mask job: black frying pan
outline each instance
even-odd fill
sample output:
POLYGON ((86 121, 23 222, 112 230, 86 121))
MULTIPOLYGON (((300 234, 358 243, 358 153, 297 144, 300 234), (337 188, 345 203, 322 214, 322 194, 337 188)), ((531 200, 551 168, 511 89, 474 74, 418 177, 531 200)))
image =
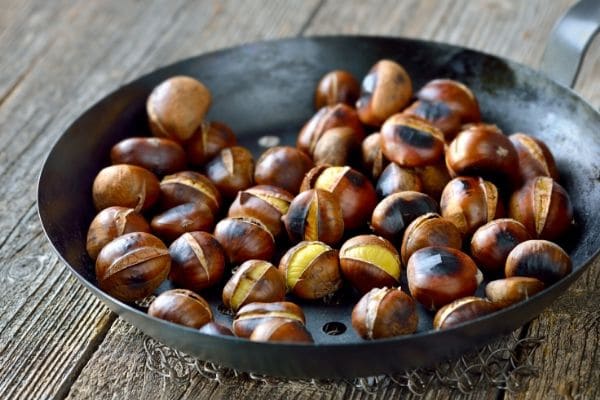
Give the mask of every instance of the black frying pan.
MULTIPOLYGON (((240 370, 279 376, 328 378, 372 375, 397 371, 411 367, 431 365, 444 358, 484 344, 501 334, 512 331, 535 317, 580 276, 598 252, 600 245, 600 176, 600 115, 575 93, 525 66, 493 56, 455 46, 416 40, 376 37, 320 37, 282 40, 252 44, 198 56, 163 68, 140 78, 114 92, 89 109, 70 126, 53 147, 40 174, 38 200, 39 214, 46 234, 58 254, 82 283, 124 319, 160 341, 196 357, 240 370), (307 318, 307 325, 317 343, 310 345, 259 343, 237 338, 207 336, 194 330, 150 317, 136 306, 118 301, 96 288, 93 264, 85 252, 85 239, 88 226, 95 214, 91 197, 91 186, 96 173, 109 163, 108 154, 112 145, 124 138, 146 132, 145 100, 153 87, 170 76, 184 74, 198 78, 211 89, 215 99, 208 118, 228 122, 237 134, 240 142, 258 154, 262 151, 256 140, 265 135, 279 136, 282 143, 293 145, 299 128, 313 113, 312 95, 317 80, 330 69, 344 68, 361 78, 371 65, 380 58, 392 58, 406 67, 417 89, 432 78, 446 77, 463 81, 474 91, 481 105, 484 120, 496 123, 506 132, 524 131, 543 139, 555 154, 561 173, 561 181, 569 192, 576 210, 577 232, 567 244, 575 268, 568 277, 527 301, 449 330, 431 331, 431 315, 421 309, 419 331, 413 335, 377 341, 362 341, 349 325, 352 302, 336 306, 303 305, 307 318), (323 326, 336 321, 349 329, 338 335, 328 335, 323 326)), ((219 293, 207 293, 218 320, 225 321, 230 318, 217 312, 219 293)))

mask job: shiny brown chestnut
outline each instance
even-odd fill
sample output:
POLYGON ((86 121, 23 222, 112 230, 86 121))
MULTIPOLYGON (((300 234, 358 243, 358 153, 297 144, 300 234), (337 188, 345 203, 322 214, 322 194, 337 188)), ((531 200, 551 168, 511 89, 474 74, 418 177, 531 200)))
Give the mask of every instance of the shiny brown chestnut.
POLYGON ((445 103, 440 101, 418 100, 402 111, 403 114, 416 116, 425 120, 438 129, 444 134, 444 138, 447 142, 453 139, 456 134, 460 129, 462 125, 461 115, 458 111, 451 108, 445 103))
POLYGON ((384 169, 389 162, 383 155, 381 148, 381 135, 379 132, 375 132, 366 137, 361 144, 362 156, 362 164, 363 168, 369 175, 375 179, 378 179, 384 169))
POLYGON ((525 300, 531 296, 541 291, 545 286, 543 282, 535 278, 516 276, 492 281, 487 284, 485 289, 486 297, 500 307, 507 307, 511 305, 525 300))
POLYGON ((189 139, 185 141, 184 146, 188 162, 192 165, 199 167, 203 165, 218 154, 222 149, 229 147, 233 147, 238 143, 235 135, 231 128, 222 122, 214 121, 209 122, 204 121, 189 139))
POLYGON ((441 162, 433 165, 413 168, 420 178, 422 185, 422 191, 430 196, 437 201, 439 201, 444 188, 451 179, 450 175, 446 166, 445 162, 441 162))
POLYGON ((213 314, 207 301, 198 294, 186 289, 173 289, 162 293, 152 302, 148 310, 149 315, 178 324, 194 328, 200 328, 213 320, 213 314))
POLYGON ((339 255, 340 269, 344 278, 355 288, 361 293, 365 293, 374 288, 389 286, 398 286, 401 273, 401 267, 399 254, 393 245, 385 239, 374 235, 360 235, 347 240, 340 249, 339 255))
POLYGON ((222 196, 228 199, 232 199, 237 195, 238 191, 246 189, 252 186, 254 182, 254 161, 252 155, 248 149, 238 146, 234 146, 222 150, 210 161, 205 165, 205 174, 210 179, 220 192, 222 196))
POLYGON ((404 232, 401 248, 401 257, 402 263, 406 266, 411 255, 418 250, 426 247, 439 246, 455 248, 460 250, 462 246, 462 238, 458 229, 453 223, 446 219, 435 213, 427 213, 416 218, 410 223, 404 232))
POLYGON ((568 194, 564 188, 550 177, 539 176, 530 180, 523 186, 512 194, 509 204, 509 216, 523 224, 527 229, 532 237, 550 240, 556 240, 566 233, 572 227, 573 215, 573 207, 568 194))
POLYGON ((150 233, 150 227, 142 215, 131 208, 112 206, 104 209, 98 213, 91 223, 87 233, 86 248, 88 255, 95 261, 99 253, 104 246, 117 237, 127 233, 136 232, 145 232, 150 233))
POLYGON ((204 334, 216 336, 233 336, 233 333, 230 328, 215 322, 211 321, 203 325, 199 330, 199 332, 204 334))
POLYGON ((303 324, 295 320, 277 319, 272 319, 260 323, 253 331, 249 338, 251 341, 268 342, 287 342, 312 343, 313 340, 311 335, 303 324))
POLYGON ((352 165, 357 164, 360 145, 360 140, 354 132, 352 128, 346 127, 337 127, 326 130, 316 144, 312 154, 315 165, 328 165, 337 166, 352 165))
POLYGON ((519 170, 522 183, 538 176, 546 176, 558 181, 559 177, 558 170, 553 156, 549 149, 543 141, 523 133, 514 133, 508 137, 514 146, 518 156, 519 162, 519 170))
POLYGON ((383 154, 387 159, 404 167, 416 167, 435 164, 439 162, 443 157, 444 151, 444 137, 442 132, 432 125, 420 118, 408 115, 400 114, 395 114, 388 118, 381 128, 381 146, 383 154))
POLYGON ((268 320, 277 319, 293 320, 305 325, 305 317, 301 308, 297 305, 293 303, 285 301, 278 302, 264 303, 260 302, 250 303, 240 308, 233 319, 232 328, 236 336, 246 338, 250 337, 255 328, 260 324, 268 320))
POLYGON ((391 337, 413 333, 416 331, 418 323, 418 315, 415 301, 399 288, 385 288, 374 288, 364 295, 354 307, 352 313, 352 324, 357 333, 364 339, 375 339, 391 337))
POLYGON ((291 203, 287 213, 283 218, 286 230, 291 241, 295 243, 305 240, 310 241, 318 240, 330 245, 336 245, 341 239, 344 232, 344 222, 342 214, 342 210, 337 199, 334 195, 327 191, 319 189, 312 189, 299 193, 291 203))
POLYGON ((572 271, 572 262, 569 256, 561 247, 554 243, 546 240, 530 240, 519 244, 511 251, 507 258, 505 268, 505 273, 506 277, 521 276, 536 278, 548 285, 554 284, 572 271))
POLYGON ((156 136, 169 138, 181 142, 191 137, 196 129, 200 126, 211 103, 212 99, 210 91, 199 80, 186 76, 175 76, 164 81, 154 88, 147 100, 146 107, 151 131, 156 136))
POLYGON ((359 118, 364 124, 374 126, 381 126, 386 119, 392 115, 399 112, 407 105, 411 98, 413 92, 411 79, 404 68, 399 64, 391 60, 384 60, 379 61, 373 65, 368 73, 364 78, 361 85, 361 92, 356 104, 359 118))
POLYGON ((440 308, 435 315, 433 322, 434 329, 447 329, 468 321, 475 319, 494 312, 499 309, 499 306, 489 300, 472 296, 468 296, 454 301, 440 308))
POLYGON ((412 191, 405 191, 392 194, 377 204, 372 214, 370 226, 372 231, 376 234, 383 237, 396 245, 401 243, 405 228, 414 220, 421 215, 429 213, 437 213, 439 210, 437 203, 430 197, 426 194, 412 191))
POLYGON ((531 238, 524 225, 517 221, 509 218, 505 218, 492 221, 482 226, 476 230, 472 237, 470 245, 470 253, 477 264, 484 272, 494 273, 499 271, 503 271, 508 254, 519 244, 531 238))
POLYGON ((360 94, 360 85, 356 78, 348 71, 340 70, 333 70, 323 76, 318 83, 315 93, 315 109, 319 109, 325 106, 332 106, 338 103, 344 103, 350 106, 354 105, 360 94))
POLYGON ((201 231, 211 231, 214 227, 214 218, 213 213, 208 205, 201 203, 185 203, 169 209, 155 216, 151 222, 152 231, 156 235, 167 242, 171 242, 186 232, 201 231))
POLYGON ((435 246, 420 249, 414 252, 408 261, 407 268, 408 285, 411 295, 428 309, 432 310, 437 309, 457 299, 468 296, 472 296, 482 280, 482 275, 473 261, 468 255, 454 248, 435 246))
POLYGON ((260 260, 248 260, 240 265, 224 287, 222 294, 222 299, 225 306, 231 310, 236 311, 244 305, 255 302, 270 302, 283 301, 286 293, 286 286, 283 276, 275 266, 268 261, 260 260))
POLYGON ((117 299, 124 301, 140 300, 149 295, 165 280, 170 271, 171 261, 168 250, 162 241, 149 233, 141 232, 134 232, 117 237, 102 248, 96 260, 95 269, 98 285, 101 289, 117 299))
POLYGON ((277 146, 268 149, 261 155, 256 163, 254 175, 254 179, 257 184, 264 185, 270 185, 282 188, 292 194, 297 194, 305 174, 314 166, 313 162, 307 154, 295 148, 288 146, 277 146))
POLYGON ((405 191, 409 191, 422 192, 422 184, 419 175, 412 169, 401 167, 394 163, 390 163, 383 171, 376 184, 376 193, 381 199, 395 193, 405 191))
POLYGON ((345 229, 352 230, 362 227, 368 220, 376 204, 377 198, 375 190, 370 181, 361 173, 347 166, 342 167, 338 166, 333 167, 323 166, 317 166, 308 172, 301 186, 301 191, 312 189, 322 189, 330 192, 336 197, 340 204, 343 216, 345 229))
POLYGON ((212 182, 205 176, 199 173, 191 171, 183 171, 171 175, 165 176, 160 183, 160 202, 163 209, 169 209, 182 204, 189 203, 202 203, 208 205, 215 216, 218 214, 221 203, 221 196, 219 192, 212 182))
POLYGON ((492 183, 478 177, 458 177, 453 179, 447 184, 442 193, 440 201, 441 215, 455 224, 464 237, 472 235, 475 230, 481 226, 493 220, 504 216, 504 208, 500 199, 497 187, 492 183))
POLYGON ((273 256, 275 252, 275 242, 274 237, 267 227, 259 220, 255 218, 238 217, 236 218, 226 218, 217 223, 214 233, 215 238, 219 241, 225 251, 229 263, 235 265, 251 259, 270 260, 273 256))
POLYGON ((303 241, 288 250, 282 258, 279 265, 279 269, 284 276, 288 291, 300 298, 309 300, 322 298, 335 292, 342 284, 339 265, 338 255, 338 251, 332 248, 323 242, 313 241, 303 241))
POLYGON ((180 144, 172 140, 164 138, 148 137, 133 137, 121 141, 112 147, 110 154, 111 164, 127 164, 136 165, 147 169, 159 176, 174 173, 185 169, 186 165, 186 158, 185 153, 180 144))
POLYGON ((169 252, 172 262, 170 276, 171 281, 177 286, 195 291, 199 291, 214 286, 220 282, 223 276, 225 267, 225 253, 221 245, 210 233, 202 232, 189 232, 182 235, 173 242, 169 247, 169 252))
POLYGON ((111 206, 120 206, 129 208, 133 208, 137 211, 146 211, 155 204, 159 196, 159 181, 153 173, 144 168, 138 166, 125 164, 119 164, 103 168, 96 176, 93 183, 92 192, 94 204, 98 211, 111 206))
POLYGON ((462 123, 479 122, 481 118, 478 102, 472 91, 465 85, 457 81, 449 79, 436 79, 429 82, 418 91, 417 98, 422 101, 441 102, 460 115, 462 123))
POLYGON ((290 193, 278 187, 266 185, 260 185, 249 188, 243 191, 239 191, 234 201, 231 205, 228 212, 228 217, 250 217, 258 219, 266 225, 269 230, 274 236, 278 236, 283 227, 282 217, 287 213, 293 197, 290 193))

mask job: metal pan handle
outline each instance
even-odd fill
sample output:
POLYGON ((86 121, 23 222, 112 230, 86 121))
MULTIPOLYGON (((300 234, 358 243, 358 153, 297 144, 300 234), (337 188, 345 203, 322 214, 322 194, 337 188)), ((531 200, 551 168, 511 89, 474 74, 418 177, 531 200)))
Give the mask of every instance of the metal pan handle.
POLYGON ((562 18, 557 22, 552 31, 541 62, 540 70, 552 79, 568 87, 573 87, 578 75, 583 58, 594 36, 600 29, 600 0, 581 0, 570 8, 562 18))

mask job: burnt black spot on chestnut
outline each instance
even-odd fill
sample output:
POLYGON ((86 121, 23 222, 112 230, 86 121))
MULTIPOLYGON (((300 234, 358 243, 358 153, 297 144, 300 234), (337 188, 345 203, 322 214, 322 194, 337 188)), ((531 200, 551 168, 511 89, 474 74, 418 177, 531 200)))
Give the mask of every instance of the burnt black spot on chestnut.
POLYGON ((515 275, 518 276, 534 276, 546 283, 554 283, 561 279, 563 275, 557 270, 546 267, 553 264, 557 261, 547 253, 539 253, 537 254, 532 254, 527 257, 522 259, 516 264, 515 275))
POLYGON ((364 175, 361 174, 354 170, 349 170, 347 174, 346 175, 347 179, 354 185, 358 187, 364 186, 367 182, 367 180, 364 175))
POLYGON ((429 133, 408 126, 402 125, 396 125, 394 134, 400 138, 402 142, 414 147, 420 148, 424 148, 428 149, 434 146, 436 142, 435 138, 429 133))
POLYGON ((455 255, 442 248, 438 247, 434 249, 425 248, 422 252, 415 253, 416 261, 422 264, 430 265, 430 274, 442 276, 456 274, 462 267, 460 260, 455 257, 455 255))
POLYGON ((290 238, 295 241, 299 241, 303 240, 302 236, 298 234, 305 231, 305 224, 307 219, 307 215, 309 211, 310 207, 291 207, 285 217, 286 221, 289 226, 288 234, 293 237, 290 238))
POLYGON ((405 83, 405 78, 403 74, 397 74, 395 77, 395 82, 400 85, 405 83))
POLYGON ((514 248, 516 244, 520 243, 522 241, 517 238, 510 232, 506 230, 500 230, 496 235, 496 244, 498 248, 505 249, 510 249, 514 248))
POLYGON ((420 101, 417 109, 415 110, 416 114, 428 120, 434 121, 448 116, 453 112, 445 103, 441 102, 434 102, 424 100, 420 101))

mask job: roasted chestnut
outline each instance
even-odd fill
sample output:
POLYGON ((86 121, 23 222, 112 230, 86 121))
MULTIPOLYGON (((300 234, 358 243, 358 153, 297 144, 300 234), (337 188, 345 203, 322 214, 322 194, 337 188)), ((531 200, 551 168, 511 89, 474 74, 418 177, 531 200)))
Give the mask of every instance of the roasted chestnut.
POLYGON ((175 76, 164 81, 154 88, 147 101, 146 106, 151 131, 156 136, 169 138, 181 142, 190 138, 202 122, 212 100, 211 93, 202 83, 195 79, 187 76, 175 76))
POLYGON ((342 70, 333 70, 324 75, 320 80, 315 91, 315 108, 319 109, 325 106, 332 106, 338 103, 344 103, 353 107, 360 93, 360 87, 359 83, 356 79, 350 72, 342 70))
POLYGON ((444 189, 451 178, 444 161, 436 164, 413 168, 418 175, 422 184, 422 191, 430 196, 438 202, 444 189))
POLYGON ((419 175, 412 169, 401 167, 394 163, 390 163, 383 171, 376 184, 376 193, 381 199, 394 193, 404 191, 409 191, 422 192, 422 184, 419 175))
POLYGON ((295 243, 305 240, 310 241, 318 240, 330 245, 336 245, 341 239, 344 232, 344 221, 342 215, 342 210, 337 199, 334 195, 327 191, 319 189, 312 189, 300 193, 291 203, 287 213, 283 218, 288 235, 291 241, 295 243))
POLYGON ((486 285, 485 292, 488 299, 501 307, 507 307, 518 302, 526 300, 529 297, 541 291, 544 287, 544 283, 538 279, 529 277, 514 276, 508 278, 491 281, 486 285))
POLYGON ((232 199, 237 195, 238 191, 246 189, 253 185, 254 169, 254 161, 252 155, 248 149, 238 146, 222 149, 211 161, 206 164, 205 169, 206 176, 210 179, 220 192, 222 196, 228 199, 232 199))
POLYGON ((442 132, 446 141, 452 140, 453 138, 460 129, 462 125, 461 115, 458 111, 451 108, 444 102, 438 101, 418 100, 413 103, 407 108, 402 111, 403 114, 416 116, 425 120, 442 132))
POLYGON ((236 336, 246 338, 250 337, 255 328, 261 323, 273 319, 278 319, 293 320, 305 325, 305 317, 301 308, 295 304, 286 301, 280 302, 262 303, 260 302, 250 303, 240 308, 236 314, 232 324, 233 331, 236 336))
POLYGON ((478 177, 458 177, 453 179, 447 184, 442 193, 440 201, 441 215, 449 220, 457 226, 463 237, 470 236, 476 229, 485 224, 504 215, 504 209, 497 189, 495 185, 478 177))
POLYGON ((572 263, 569 256, 561 247, 554 243, 546 240, 528 240, 516 246, 510 253, 507 258, 505 268, 505 273, 506 277, 520 276, 536 278, 548 285, 555 283, 571 272, 572 268, 572 263))
POLYGON ((254 330, 250 336, 249 339, 253 341, 266 342, 289 342, 312 343, 313 341, 312 337, 303 324, 295 320, 277 319, 272 319, 260 323, 254 330))
POLYGON ((222 294, 222 298, 224 305, 234 311, 249 303, 258 302, 268 302, 283 301, 286 293, 286 286, 283 276, 275 266, 268 261, 258 260, 248 260, 239 266, 233 275, 225 285, 222 294))
POLYGON ((229 126, 221 122, 215 121, 210 122, 204 121, 194 133, 184 144, 187 159, 190 164, 198 167, 202 166, 225 148, 235 146, 237 142, 236 136, 229 126))
POLYGON ((509 216, 523 224, 527 229, 532 237, 537 238, 551 240, 557 239, 567 232, 571 227, 573 219, 573 208, 568 194, 564 188, 550 177, 539 176, 530 180, 522 187, 511 195, 509 206, 509 216))
POLYGON ((91 223, 87 233, 86 250, 90 257, 95 261, 101 249, 108 243, 117 237, 127 233, 136 232, 150 232, 150 227, 142 215, 131 208, 112 206, 104 209, 98 213, 91 223))
POLYGON ((92 191, 94 204, 98 211, 111 206, 117 206, 133 208, 137 211, 143 211, 147 210, 154 205, 158 198, 160 192, 159 187, 159 181, 153 173, 144 168, 133 165, 123 164, 119 164, 103 168, 94 179, 92 191))
POLYGON ((95 269, 98 285, 101 289, 117 299, 124 301, 130 301, 142 299, 151 294, 166 278, 170 272, 171 261, 168 250, 162 241, 149 233, 141 232, 134 232, 117 237, 102 248, 96 260, 95 269))
POLYGON ((136 165, 147 169, 155 174, 160 176, 177 172, 185 169, 186 163, 186 158, 185 153, 181 145, 174 141, 166 138, 144 137, 135 137, 122 140, 112 147, 110 154, 112 164, 127 164, 136 165))
POLYGON ((447 329, 468 321, 484 316, 498 310, 498 305, 486 299, 470 296, 468 296, 454 301, 440 308, 435 315, 433 323, 434 329, 447 329))
POLYGON ((436 79, 429 82, 417 92, 417 98, 422 101, 441 102, 460 115, 462 123, 479 122, 481 118, 479 106, 476 98, 470 89, 463 84, 457 81, 449 79, 436 79))
POLYGON ((354 307, 352 313, 352 324, 357 333, 364 339, 375 339, 391 337, 413 333, 416 331, 418 323, 418 315, 415 301, 399 288, 385 288, 374 288, 364 295, 354 307))
POLYGON ((254 178, 256 184, 277 186, 284 189, 292 194, 297 194, 305 174, 314 166, 313 162, 307 154, 295 148, 287 146, 278 146, 267 149, 260 157, 256 163, 254 178))
POLYGON ((516 133, 509 136, 509 139, 514 146, 518 156, 520 176, 523 182, 538 176, 545 176, 550 177, 556 181, 560 180, 554 157, 544 142, 531 136, 521 133, 516 133))
POLYGON ((255 218, 237 217, 239 218, 226 218, 217 223, 214 233, 215 238, 219 241, 225 251, 228 262, 234 265, 239 264, 251 259, 269 260, 273 257, 275 250, 275 242, 274 237, 267 227, 259 220, 255 218))
POLYGON ((208 205, 215 216, 218 214, 221 203, 221 197, 219 192, 210 180, 202 174, 191 171, 184 171, 164 177, 160 183, 161 199, 161 205, 163 209, 168 209, 186 203, 202 203, 208 205))
POLYGON ((506 218, 507 219, 498 219, 490 222, 477 229, 472 237, 470 245, 471 255, 481 269, 485 272, 489 272, 494 273, 499 271, 503 271, 507 257, 514 247, 521 243, 531 238, 524 225, 515 220, 506 218))
POLYGON ((202 326, 199 330, 200 333, 216 336, 222 335, 223 336, 233 336, 233 332, 227 327, 218 323, 214 322, 208 322, 202 326))
POLYGON ((152 232, 167 242, 171 242, 186 232, 201 231, 212 231, 214 224, 214 218, 213 213, 208 205, 203 203, 186 203, 167 210, 155 216, 151 222, 152 232))
POLYGON ((173 289, 162 293, 152 302, 148 310, 149 315, 178 324, 194 328, 199 328, 213 320, 213 315, 209 304, 199 295, 187 289, 173 289))
POLYGON ((359 118, 364 124, 374 126, 380 126, 387 118, 403 109, 408 103, 412 96, 412 83, 410 77, 401 65, 391 60, 383 60, 379 61, 373 65, 368 73, 364 78, 361 85, 361 91, 360 96, 356 104, 359 118))
POLYGON ((391 243, 385 239, 374 235, 360 235, 347 240, 340 249, 339 257, 340 267, 343 276, 354 287, 362 293, 365 293, 374 288, 388 286, 398 286, 401 272, 401 267, 399 254, 391 243))
POLYGON ((375 179, 378 179, 384 169, 389 162, 383 155, 381 148, 381 135, 379 132, 375 132, 366 137, 363 141, 361 146, 362 152, 362 164, 364 169, 369 175, 375 179))
POLYGON ((337 127, 326 130, 316 144, 312 154, 315 165, 323 165, 323 164, 335 166, 354 165, 358 159, 360 144, 359 139, 352 128, 346 127, 337 127))
POLYGON ((470 257, 459 250, 453 248, 437 246, 433 246, 420 249, 414 252, 408 261, 407 270, 408 286, 412 296, 427 308, 432 310, 437 309, 459 298, 473 295, 483 277, 476 265, 470 257))
POLYGON ((210 234, 205 232, 190 232, 184 234, 173 242, 168 249, 172 260, 170 276, 171 281, 177 286, 189 289, 195 291, 199 291, 213 286, 220 282, 224 273, 225 263, 225 254, 223 249, 219 242, 210 234))
POLYGON ((435 213, 427 213, 416 218, 410 223, 404 232, 401 248, 401 257, 402 263, 406 266, 411 255, 416 251, 422 248, 433 246, 441 246, 455 248, 460 250, 462 245, 462 239, 457 227, 453 223, 446 219, 435 213))
POLYGON ((341 285, 341 281, 338 256, 338 251, 332 248, 323 242, 313 241, 303 241, 288 250, 280 261, 279 269, 285 278, 287 289, 296 296, 303 299, 319 299, 335 292, 341 285))
POLYGON ((444 151, 444 137, 442 132, 421 118, 402 114, 395 114, 388 118, 381 128, 381 146, 383 154, 387 159, 404 167, 416 167, 435 164, 439 162, 443 157, 444 151))

